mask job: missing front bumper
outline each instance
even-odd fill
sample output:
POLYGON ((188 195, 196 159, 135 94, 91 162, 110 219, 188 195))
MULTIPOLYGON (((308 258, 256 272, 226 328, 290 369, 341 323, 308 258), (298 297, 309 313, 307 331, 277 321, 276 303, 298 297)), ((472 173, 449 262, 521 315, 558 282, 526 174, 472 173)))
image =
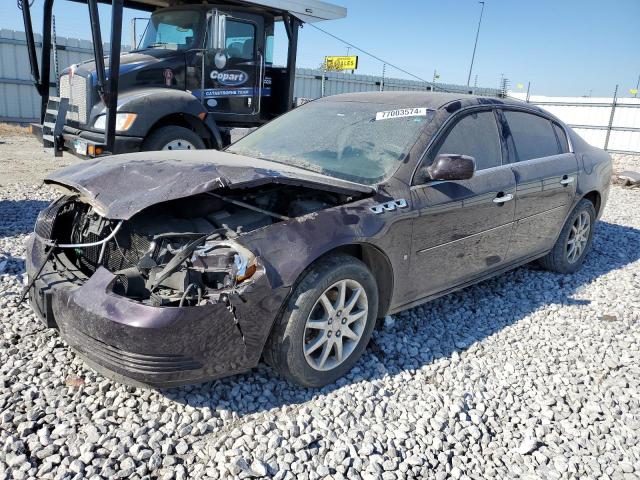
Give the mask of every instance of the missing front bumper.
MULTIPOLYGON (((46 322, 48 326, 57 326, 66 342, 99 372, 118 381, 156 387, 169 387, 214 379, 248 370, 257 365, 274 319, 289 290, 283 287, 272 291, 266 275, 262 275, 243 291, 228 296, 233 309, 223 302, 191 307, 156 307, 144 304, 113 294, 110 288, 116 276, 101 267, 87 280, 79 285, 66 280, 49 263, 35 283, 31 296, 32 307, 46 322)), ((35 273, 43 256, 43 246, 31 236, 27 249, 27 269, 30 276, 35 273)))

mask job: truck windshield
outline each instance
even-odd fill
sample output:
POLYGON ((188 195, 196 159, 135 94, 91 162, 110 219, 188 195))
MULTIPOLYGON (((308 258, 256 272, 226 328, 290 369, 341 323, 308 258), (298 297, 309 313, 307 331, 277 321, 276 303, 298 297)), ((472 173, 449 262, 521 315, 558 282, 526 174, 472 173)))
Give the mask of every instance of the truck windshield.
POLYGON ((159 11, 153 14, 150 19, 141 42, 138 48, 140 50, 152 48, 167 48, 181 50, 185 50, 193 48, 198 36, 198 29, 201 19, 201 13, 193 10, 170 10, 168 11, 159 11))
POLYGON ((422 131, 435 115, 435 111, 419 107, 399 108, 395 105, 323 100, 302 106, 276 119, 243 138, 228 148, 228 152, 282 163, 347 180, 370 185, 380 182, 395 173, 422 131))

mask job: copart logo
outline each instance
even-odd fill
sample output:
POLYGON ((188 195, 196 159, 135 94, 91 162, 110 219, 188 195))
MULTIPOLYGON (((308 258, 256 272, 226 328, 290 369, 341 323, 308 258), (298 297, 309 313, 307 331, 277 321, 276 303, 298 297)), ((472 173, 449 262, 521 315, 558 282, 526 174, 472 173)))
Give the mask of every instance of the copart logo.
POLYGON ((211 79, 223 85, 228 86, 237 86, 242 85, 248 80, 248 76, 245 72, 238 70, 231 70, 220 72, 216 70, 213 70, 210 75, 211 79))

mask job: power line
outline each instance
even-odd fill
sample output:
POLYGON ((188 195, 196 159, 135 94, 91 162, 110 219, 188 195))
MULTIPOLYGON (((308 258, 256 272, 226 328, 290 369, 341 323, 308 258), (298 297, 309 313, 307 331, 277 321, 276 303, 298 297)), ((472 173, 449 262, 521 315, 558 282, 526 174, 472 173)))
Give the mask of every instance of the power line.
POLYGON ((435 89, 438 89, 444 92, 450 92, 450 91, 440 86, 426 80, 414 74, 383 59, 371 53, 366 51, 359 47, 319 27, 312 23, 306 23, 306 24, 335 39, 365 54, 397 70, 423 82, 428 85, 435 89))
POLYGON ((476 51, 478 40, 481 25, 482 19, 485 3, 484 1, 480 1, 477 3, 481 4, 481 11, 476 35, 471 62, 468 75, 467 86, 469 86, 473 67, 476 51))

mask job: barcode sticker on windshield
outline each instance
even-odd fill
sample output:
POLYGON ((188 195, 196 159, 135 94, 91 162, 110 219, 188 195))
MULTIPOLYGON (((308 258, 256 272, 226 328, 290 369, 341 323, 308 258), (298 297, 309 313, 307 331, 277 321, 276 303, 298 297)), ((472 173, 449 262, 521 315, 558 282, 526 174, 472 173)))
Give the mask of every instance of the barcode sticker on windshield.
POLYGON ((387 119, 400 118, 406 117, 427 116, 427 108, 403 108, 389 111, 377 112, 376 115, 376 121, 387 119))

